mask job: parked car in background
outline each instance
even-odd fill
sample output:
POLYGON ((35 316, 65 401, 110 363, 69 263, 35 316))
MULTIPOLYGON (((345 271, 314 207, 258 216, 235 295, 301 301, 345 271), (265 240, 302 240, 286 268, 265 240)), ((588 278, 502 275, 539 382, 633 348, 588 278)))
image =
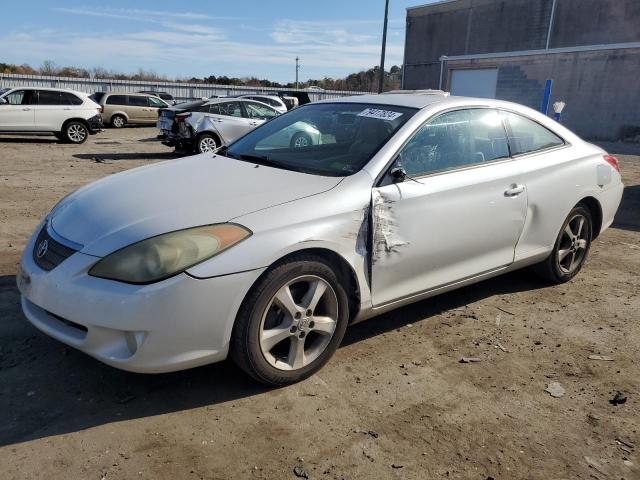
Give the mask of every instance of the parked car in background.
POLYGON ((0 133, 52 133, 59 139, 66 142, 79 144, 85 142, 89 136, 100 131, 102 126, 102 120, 100 114, 101 107, 89 98, 88 94, 66 89, 21 87, 0 90, 0 133))
POLYGON ((166 102, 166 103, 170 105, 174 105, 178 103, 177 102, 172 95, 166 92, 148 91, 141 91, 137 93, 143 93, 151 95, 159 98, 166 102))
POLYGON ((281 113, 286 113, 289 109, 282 98, 276 95, 269 95, 249 94, 241 95, 237 98, 244 98, 254 100, 266 104, 270 106, 276 110, 281 113))
MULTIPOLYGON (((218 152, 147 166, 107 177, 64 198, 39 224, 25 248, 17 276, 23 311, 31 323, 48 335, 119 369, 151 373, 180 370, 231 358, 257 381, 271 385, 289 384, 311 376, 327 362, 341 343, 347 326, 410 303, 530 265, 550 283, 568 282, 582 270, 593 240, 611 225, 624 191, 617 159, 539 112, 505 101, 413 92, 349 97, 313 103, 274 118, 218 152), (270 147, 271 139, 300 122, 316 125, 325 142, 300 148, 270 147)), ((223 106, 240 119, 243 106, 237 98, 223 106)))
POLYGON ((104 123, 116 128, 121 128, 128 124, 153 125, 157 123, 160 109, 170 107, 167 103, 159 98, 151 95, 139 93, 113 92, 108 92, 104 93, 100 92, 94 96, 99 102, 102 107, 102 118, 104 123))
POLYGON ((178 124, 174 121, 177 114, 188 112, 196 109, 205 103, 210 99, 201 99, 192 101, 182 102, 166 108, 159 109, 159 116, 157 126, 160 131, 158 138, 162 140, 166 139, 170 134, 177 134, 178 124))
POLYGON ((220 147, 229 144, 266 121, 281 114, 271 106, 245 98, 217 98, 208 101, 188 112, 175 115, 174 119, 175 125, 168 129, 168 120, 161 116, 157 124, 165 133, 164 144, 189 151, 194 150, 199 153, 211 152, 220 147))

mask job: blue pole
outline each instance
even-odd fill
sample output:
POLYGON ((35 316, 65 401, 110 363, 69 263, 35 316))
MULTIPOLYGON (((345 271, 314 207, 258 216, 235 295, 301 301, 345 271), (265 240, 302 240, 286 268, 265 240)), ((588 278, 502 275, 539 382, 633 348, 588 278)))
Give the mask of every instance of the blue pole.
POLYGON ((552 89, 553 81, 552 79, 547 79, 545 83, 545 87, 544 92, 542 103, 540 109, 541 113, 546 115, 548 112, 549 105, 551 94, 552 89))

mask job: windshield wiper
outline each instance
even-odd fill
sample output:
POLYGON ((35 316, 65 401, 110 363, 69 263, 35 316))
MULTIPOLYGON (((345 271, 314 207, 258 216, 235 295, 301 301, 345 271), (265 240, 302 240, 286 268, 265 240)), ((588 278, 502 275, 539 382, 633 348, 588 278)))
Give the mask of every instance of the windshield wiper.
POLYGON ((246 154, 241 154, 236 157, 231 157, 246 161, 247 161, 261 165, 288 170, 305 173, 304 169, 290 165, 284 164, 270 159, 269 157, 265 156, 246 154))

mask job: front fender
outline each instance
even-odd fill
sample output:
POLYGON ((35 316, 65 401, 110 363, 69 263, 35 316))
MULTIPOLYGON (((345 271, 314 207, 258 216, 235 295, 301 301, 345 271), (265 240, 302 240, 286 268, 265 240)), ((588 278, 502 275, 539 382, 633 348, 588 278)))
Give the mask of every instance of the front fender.
POLYGON ((350 196, 335 190, 273 207, 231 220, 248 228, 253 232, 252 236, 219 255, 188 270, 190 275, 200 278, 205 278, 268 267, 289 254, 310 249, 325 249, 337 254, 349 264, 355 274, 361 294, 361 300, 369 300, 368 277, 368 263, 369 259, 368 244, 369 232, 370 184, 363 189, 350 189, 350 196))

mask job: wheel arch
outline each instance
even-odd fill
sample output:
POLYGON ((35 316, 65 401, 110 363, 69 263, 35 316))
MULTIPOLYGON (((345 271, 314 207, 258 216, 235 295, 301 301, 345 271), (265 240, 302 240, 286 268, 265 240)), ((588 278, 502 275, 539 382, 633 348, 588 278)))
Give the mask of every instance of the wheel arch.
POLYGON ((89 125, 86 119, 85 119, 81 117, 72 117, 74 118, 69 118, 64 121, 62 125, 60 133, 63 134, 69 123, 73 121, 76 121, 83 124, 87 129, 90 129, 89 125))
POLYGON ((299 256, 308 255, 313 255, 319 257, 332 266, 345 286, 349 302, 349 322, 351 323, 356 317, 360 309, 360 283, 354 268, 341 254, 328 248, 315 247, 303 248, 291 251, 274 260, 253 283, 245 295, 245 299, 267 273, 275 267, 299 256))
POLYGON ((123 116, 128 124, 130 120, 128 115, 123 111, 116 111, 110 114, 110 115, 107 123, 111 123, 114 116, 123 116))
POLYGON ((599 201, 595 197, 591 196, 588 196, 581 199, 577 204, 582 204, 586 206, 590 211, 593 223, 593 233, 592 237, 593 239, 597 238, 600 233, 602 226, 603 217, 603 213, 602 208, 599 201))
POLYGON ((197 143, 203 134, 210 134, 216 141, 217 142, 219 147, 223 145, 225 145, 224 144, 221 137, 220 137, 219 133, 213 130, 203 130, 205 131, 197 132, 195 138, 197 143))

